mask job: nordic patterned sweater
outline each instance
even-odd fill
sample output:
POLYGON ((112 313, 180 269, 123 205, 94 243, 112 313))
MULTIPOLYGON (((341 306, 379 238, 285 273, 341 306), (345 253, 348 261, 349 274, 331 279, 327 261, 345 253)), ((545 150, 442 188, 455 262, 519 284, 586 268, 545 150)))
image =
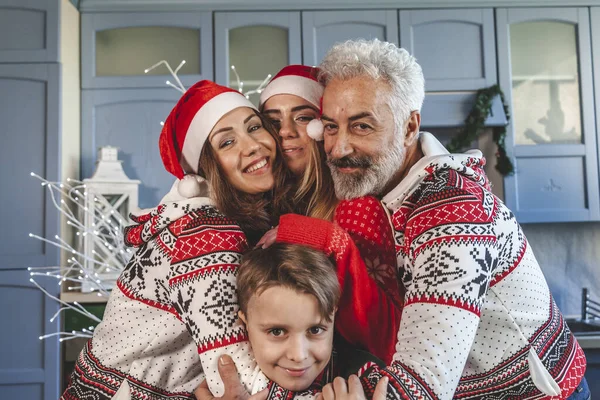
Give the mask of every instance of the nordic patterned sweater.
MULTIPOLYGON (((387 399, 565 399, 574 391, 584 375, 586 362, 584 354, 555 304, 541 270, 515 217, 491 191, 483 170, 484 160, 479 151, 452 155, 430 134, 423 132, 420 142, 424 157, 411 168, 407 177, 382 200, 390 212, 390 219, 395 235, 395 247, 399 276, 406 290, 404 306, 393 361, 384 369, 373 368, 362 380, 368 396, 372 395, 376 383, 384 375, 390 377, 387 399)), ((365 200, 349 200, 340 204, 356 217, 368 211, 356 206, 365 200)), ((313 227, 305 222, 305 241, 310 242, 315 233, 313 227)), ((295 240, 301 242, 301 232, 295 232, 295 240)))
MULTIPOLYGON (((268 385, 268 380, 260 371, 253 357, 244 326, 237 317, 236 274, 242 254, 248 247, 245 236, 239 226, 213 207, 209 199, 202 197, 163 202, 157 208, 145 211, 133 217, 137 225, 126 228, 124 241, 138 249, 119 278, 107 304, 104 317, 78 358, 70 383, 61 399, 69 400, 76 399, 193 399, 194 390, 205 377, 214 396, 222 396, 223 389, 217 368, 218 357, 223 354, 231 354, 243 382, 249 392, 255 393, 268 385)), ((363 269, 353 272, 351 264, 342 264, 338 271, 339 278, 344 281, 347 289, 341 293, 346 306, 335 327, 353 345, 391 357, 388 351, 391 335, 385 343, 380 338, 368 335, 353 336, 357 326, 368 327, 380 319, 398 325, 397 310, 363 269)), ((347 254, 348 241, 339 241, 331 246, 330 252, 347 254)), ((271 384, 271 398, 280 398, 290 394, 271 384)), ((360 259, 355 247, 351 257, 360 259)), ((300 397, 310 398, 312 391, 300 397)), ((174 188, 166 198, 173 198, 174 188)))

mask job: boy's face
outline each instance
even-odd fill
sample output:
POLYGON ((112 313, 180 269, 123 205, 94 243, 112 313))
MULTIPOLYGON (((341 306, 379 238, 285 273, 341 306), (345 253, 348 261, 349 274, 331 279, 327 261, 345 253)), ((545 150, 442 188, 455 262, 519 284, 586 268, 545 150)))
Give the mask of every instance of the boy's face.
POLYGON ((301 293, 285 287, 275 286, 266 290, 259 295, 252 296, 248 303, 247 316, 240 312, 240 318, 245 322, 256 361, 263 373, 270 379, 286 389, 294 391, 301 391, 308 388, 328 363, 332 353, 333 337, 333 315, 331 322, 327 322, 320 316, 317 299, 313 295, 301 293))

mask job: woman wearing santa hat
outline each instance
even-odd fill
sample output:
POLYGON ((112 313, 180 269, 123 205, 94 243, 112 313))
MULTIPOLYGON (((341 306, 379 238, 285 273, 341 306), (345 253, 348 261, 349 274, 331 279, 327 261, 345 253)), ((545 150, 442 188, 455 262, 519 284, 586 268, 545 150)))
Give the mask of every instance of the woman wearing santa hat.
POLYGON ((193 391, 206 376, 211 390, 218 396, 224 393, 217 372, 218 356, 228 353, 235 361, 247 389, 254 391, 266 387, 266 379, 255 366, 244 327, 237 318, 235 275, 242 253, 255 243, 262 234, 277 222, 280 213, 291 210, 287 205, 289 187, 284 183, 289 174, 284 166, 276 134, 251 103, 239 92, 208 81, 200 81, 187 90, 166 119, 159 141, 160 153, 166 169, 179 179, 159 206, 132 217, 136 223, 125 230, 125 241, 138 249, 120 276, 108 302, 103 319, 79 356, 69 385, 61 399, 193 399, 193 391))
POLYGON ((323 147, 318 141, 322 139, 322 124, 319 130, 320 102, 324 87, 317 81, 318 68, 301 65, 290 65, 283 68, 269 83, 262 92, 260 98, 260 110, 278 131, 282 145, 284 161, 295 177, 295 186, 293 201, 297 213, 323 219, 331 220, 337 202, 329 169, 326 164, 326 157, 323 147))

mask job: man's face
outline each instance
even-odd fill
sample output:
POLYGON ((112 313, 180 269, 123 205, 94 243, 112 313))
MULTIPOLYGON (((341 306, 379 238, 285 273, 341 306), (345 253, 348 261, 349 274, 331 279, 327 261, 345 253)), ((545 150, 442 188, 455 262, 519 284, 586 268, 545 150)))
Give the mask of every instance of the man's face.
POLYGON ((348 199, 371 194, 380 194, 401 167, 403 163, 405 154, 403 132, 397 132, 394 118, 388 103, 390 88, 386 82, 363 76, 343 81, 335 79, 329 82, 325 89, 323 100, 324 143, 337 197, 341 199, 348 199))

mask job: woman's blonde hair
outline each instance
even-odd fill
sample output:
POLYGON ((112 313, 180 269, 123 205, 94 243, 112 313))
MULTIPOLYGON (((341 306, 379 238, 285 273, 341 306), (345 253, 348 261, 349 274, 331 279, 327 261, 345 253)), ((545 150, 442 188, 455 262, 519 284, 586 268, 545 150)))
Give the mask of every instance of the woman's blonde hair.
POLYGON ((268 192, 256 194, 245 193, 235 188, 225 178, 225 174, 218 162, 212 146, 207 143, 203 147, 199 160, 199 174, 209 182, 211 197, 219 211, 239 224, 251 245, 256 243, 265 232, 278 223, 280 215, 294 211, 292 205, 289 181, 293 178, 283 162, 283 153, 278 136, 274 128, 268 120, 255 110, 254 111, 261 120, 263 126, 275 140, 276 146, 276 156, 273 162, 272 171, 275 181, 274 187, 268 192))
POLYGON ((297 179, 295 187, 295 192, 293 196, 293 202, 296 213, 326 220, 331 220, 337 203, 337 199, 333 187, 333 181, 328 167, 326 163, 326 155, 322 144, 315 141, 311 140, 308 162, 302 177, 297 179))

